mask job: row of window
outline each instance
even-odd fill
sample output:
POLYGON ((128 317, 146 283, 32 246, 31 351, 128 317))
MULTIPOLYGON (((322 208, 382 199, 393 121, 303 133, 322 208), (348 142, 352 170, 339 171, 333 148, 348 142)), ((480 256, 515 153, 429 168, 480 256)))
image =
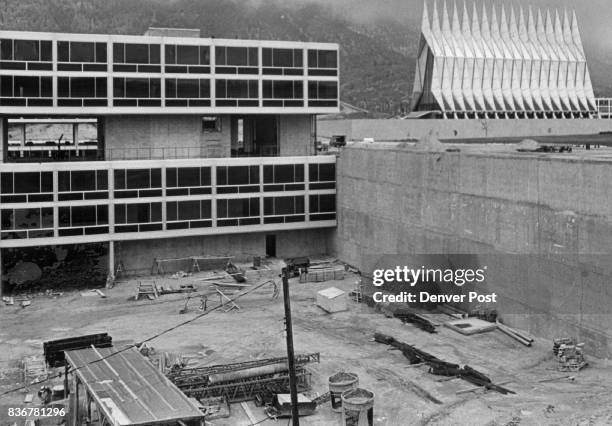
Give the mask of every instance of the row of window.
MULTIPOLYGON (((103 77, 58 77, 58 106, 107 106, 107 80, 103 77), (79 99, 89 99, 93 102, 81 103, 79 99)), ((44 99, 51 105, 52 94, 52 77, 10 76, 0 76, 0 105, 24 106, 21 98, 31 99, 40 102, 44 99)), ((135 106, 132 104, 126 104, 119 99, 161 99, 161 81, 156 78, 140 78, 114 77, 113 82, 113 96, 119 100, 114 106, 135 106)), ((210 79, 165 79, 165 98, 170 99, 210 99, 210 79)), ((257 80, 218 80, 216 82, 216 99, 253 99, 251 106, 258 106, 259 89, 257 80)), ((303 81, 263 81, 263 99, 303 99, 303 81)), ((324 100, 335 102, 338 94, 336 82, 317 82, 308 82, 308 98, 317 102, 324 100)), ((167 106, 186 106, 183 104, 173 104, 169 102, 167 106)), ((210 106, 209 102, 205 105, 194 104, 191 106, 210 106)), ((153 106, 160 106, 161 102, 157 101, 153 106)), ((217 106, 227 106, 221 101, 217 106)))
MULTIPOLYGON (((48 40, 24 40, 0 39, 0 69, 25 69, 52 70, 51 64, 39 64, 32 69, 20 63, 52 62, 52 42, 48 40)), ((57 50, 58 70, 106 71, 106 67, 98 67, 94 65, 107 63, 107 42, 57 41, 57 50), (70 64, 79 65, 71 68, 70 64)), ((161 72, 161 44, 127 43, 112 43, 114 71, 129 72, 161 72)), ((166 44, 164 48, 164 56, 167 72, 193 72, 206 73, 210 72, 210 46, 166 44), (180 65, 197 67, 192 69, 180 65)), ((215 46, 216 72, 243 73, 249 74, 254 72, 250 68, 259 66, 258 47, 243 47, 215 46)), ((289 71, 287 75, 296 74, 288 69, 303 67, 303 49, 279 48, 262 48, 262 64, 265 73, 278 74, 271 68, 289 71)), ((308 49, 308 68, 322 71, 336 69, 338 65, 338 53, 334 50, 308 49)), ((337 75, 323 72, 317 75, 337 75)))
MULTIPOLYGON (((2 209, 1 220, 1 230, 7 230, 53 228, 53 208, 2 209)), ((60 228, 109 225, 108 205, 98 205, 96 206, 67 206, 58 208, 58 223, 60 228)), ((151 203, 121 204, 114 205, 115 224, 153 223, 162 221, 162 203, 158 202, 151 203)), ((173 201, 166 204, 166 220, 170 222, 177 221, 212 219, 210 200, 191 200, 189 201, 173 201)), ((258 217, 260 213, 259 197, 238 199, 217 199, 217 219, 251 217, 258 217)), ((305 214, 304 196, 264 197, 264 216, 275 216, 305 214)), ((319 194, 309 196, 310 207, 311 213, 335 212, 335 195, 319 194)))
MULTIPOLYGON (((0 176, 0 195, 5 196, 23 194, 32 194, 51 193, 53 189, 53 172, 2 172, 0 176)), ((104 191, 108 190, 108 170, 83 170, 81 171, 58 171, 58 193, 104 191)), ((114 190, 162 189, 162 168, 150 169, 114 169, 114 190)), ((188 167, 184 168, 166 168, 166 187, 169 195, 185 195, 187 194, 172 194, 171 190, 181 188, 209 188, 211 184, 211 167, 188 167)), ((218 187, 260 185, 259 165, 251 166, 216 166, 216 183, 218 187)), ((304 183, 304 164, 285 164, 283 165, 263 165, 263 184, 304 183)), ((309 164, 308 172, 310 184, 335 182, 335 164, 309 164)))
MULTIPOLYGON (((302 222, 306 220, 304 200, 304 196, 285 196, 281 197, 265 197, 263 201, 263 219, 260 215, 260 198, 228 199, 217 200, 217 227, 261 224, 262 219, 264 224, 302 222)), ((0 239, 53 237, 53 208, 4 209, 0 211, 0 239)), ((67 206, 58 208, 58 236, 101 234, 109 232, 109 218, 107 205, 95 206, 67 206)), ((115 232, 141 232, 162 230, 162 202, 121 204, 114 205, 115 225, 115 232)), ((208 227, 212 227, 211 200, 190 200, 166 202, 166 230, 208 227)), ((335 220, 335 195, 317 194, 309 196, 310 208, 309 220, 335 220)))

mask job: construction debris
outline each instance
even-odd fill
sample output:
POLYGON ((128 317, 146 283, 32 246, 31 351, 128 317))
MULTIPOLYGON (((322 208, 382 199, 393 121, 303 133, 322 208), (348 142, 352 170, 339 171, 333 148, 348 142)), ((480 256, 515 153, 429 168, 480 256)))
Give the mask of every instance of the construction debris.
POLYGON ((28 384, 34 383, 39 381, 46 380, 48 376, 47 367, 44 358, 39 355, 32 356, 28 356, 24 357, 23 362, 23 367, 24 381, 28 384))
POLYGON ((441 360, 430 354, 405 343, 400 342, 389 336, 379 333, 375 333, 374 338, 376 342, 390 345, 400 350, 404 356, 408 359, 411 364, 426 363, 429 367, 429 371, 431 374, 447 376, 456 376, 476 385, 481 386, 487 389, 494 390, 503 394, 514 393, 513 391, 494 384, 487 376, 466 365, 462 367, 458 365, 441 360))
POLYGON ((296 258, 289 258, 284 260, 286 266, 287 272, 289 277, 296 277, 300 276, 302 270, 307 271, 310 265, 310 259, 307 257, 298 257, 296 258))
POLYGON ((230 261, 228 261, 225 270, 229 275, 233 277, 235 281, 239 283, 243 283, 246 282, 245 271, 239 268, 230 261))
POLYGON ((345 275, 345 270, 343 266, 331 266, 318 268, 313 267, 306 269, 301 269, 299 276, 299 283, 314 282, 322 282, 334 280, 343 280, 345 275))
POLYGON ((219 397, 200 398, 197 404, 205 415, 207 420, 212 420, 220 418, 226 418, 230 416, 231 412, 230 406, 227 400, 224 396, 219 397))
MULTIPOLYGON (((266 408, 266 413, 269 417, 276 418, 283 418, 291 417, 292 413, 292 408, 290 394, 276 394, 273 398, 272 404, 266 408)), ((300 417, 314 414, 316 411, 317 403, 306 396, 302 393, 298 393, 298 414, 300 417)))
POLYGON ((187 273, 181 270, 171 275, 170 278, 174 279, 178 279, 191 276, 192 275, 191 273, 187 273))

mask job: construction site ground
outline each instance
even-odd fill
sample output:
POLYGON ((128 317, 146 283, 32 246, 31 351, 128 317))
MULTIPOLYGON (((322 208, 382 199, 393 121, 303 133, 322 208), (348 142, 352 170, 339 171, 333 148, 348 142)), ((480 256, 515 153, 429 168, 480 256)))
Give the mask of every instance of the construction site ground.
MULTIPOLYGON (((438 327, 438 334, 430 334, 400 320, 388 317, 367 305, 348 301, 349 311, 330 314, 315 305, 316 291, 334 286, 349 292, 356 287, 360 276, 348 272, 343 280, 314 283, 299 283, 297 277, 290 281, 294 334, 296 353, 321 352, 321 363, 307 365, 312 374, 312 391, 322 393, 328 391, 328 377, 340 371, 355 372, 359 377, 359 385, 375 394, 374 425, 612 425, 612 373, 606 361, 589 358, 589 366, 577 373, 556 372, 551 340, 537 339, 533 347, 525 347, 497 330, 467 337, 445 327, 438 327), (413 345, 447 361, 468 365, 488 375, 494 382, 514 391, 516 395, 503 395, 493 391, 459 392, 475 386, 460 379, 449 380, 428 373, 426 366, 411 366, 401 353, 372 340, 376 330, 413 345), (575 380, 539 381, 567 376, 574 376, 575 380)), ((103 289, 106 299, 95 293, 85 296, 86 291, 67 292, 60 296, 35 295, 29 307, 0 305, 0 394, 14 387, 24 385, 20 365, 24 356, 42 354, 42 341, 108 331, 117 346, 141 341, 201 313, 195 300, 187 313, 179 314, 184 305, 185 294, 164 295, 155 300, 134 300, 137 278, 118 283, 113 289, 103 289)), ((270 286, 237 300, 240 309, 229 312, 215 311, 189 324, 161 336, 148 343, 157 350, 184 354, 193 360, 191 365, 208 365, 230 363, 286 355, 282 296, 273 300, 270 286)), ((35 406, 39 399, 24 405, 24 395, 38 391, 40 384, 0 397, 0 425, 11 424, 16 420, 7 415, 9 407, 35 406)), ((302 425, 341 425, 341 414, 333 412, 327 402, 318 408, 316 414, 299 420, 302 425)), ((240 404, 232 404, 231 417, 210 421, 217 426, 238 426, 252 424, 240 404)), ((178 279, 153 277, 159 284, 176 286, 192 282, 199 291, 210 287, 201 279, 206 272, 178 279)), ((278 278, 280 265, 276 263, 267 271, 247 272, 248 282, 252 284, 266 278, 278 278)), ((266 419, 263 409, 249 402, 249 406, 256 420, 266 419)), ((278 421, 264 420, 261 425, 287 424, 287 419, 278 421)), ((209 309, 219 303, 219 298, 211 297, 208 302, 209 309)), ((56 419, 47 419, 40 424, 58 424, 56 419)), ((436 320, 450 319, 441 313, 436 320)))

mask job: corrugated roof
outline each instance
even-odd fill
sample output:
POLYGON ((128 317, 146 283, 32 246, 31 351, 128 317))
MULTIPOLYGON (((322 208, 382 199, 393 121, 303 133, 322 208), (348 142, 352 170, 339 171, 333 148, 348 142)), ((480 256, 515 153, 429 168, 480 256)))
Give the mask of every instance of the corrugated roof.
POLYGON ((133 348, 119 353, 116 348, 90 348, 66 352, 66 359, 108 420, 115 425, 140 425, 173 422, 178 420, 203 419, 203 414, 187 397, 146 359, 133 348))

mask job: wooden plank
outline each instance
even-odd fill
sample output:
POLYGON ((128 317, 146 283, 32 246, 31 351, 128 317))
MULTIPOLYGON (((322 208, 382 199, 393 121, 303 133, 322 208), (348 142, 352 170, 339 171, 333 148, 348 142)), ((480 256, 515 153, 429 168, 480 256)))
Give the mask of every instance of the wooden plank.
POLYGON ((246 401, 242 401, 244 402, 241 402, 241 406, 249 419, 250 423, 252 424, 256 424, 258 421, 253 414, 248 405, 246 401))

